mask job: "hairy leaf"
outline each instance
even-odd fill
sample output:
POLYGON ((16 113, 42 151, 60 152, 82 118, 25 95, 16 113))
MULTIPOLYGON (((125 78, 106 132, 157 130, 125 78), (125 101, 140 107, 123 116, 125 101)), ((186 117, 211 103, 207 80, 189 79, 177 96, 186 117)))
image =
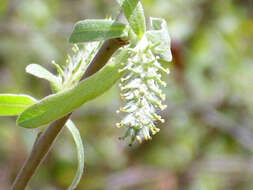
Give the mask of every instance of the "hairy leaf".
POLYGON ((81 82, 75 86, 69 89, 60 92, 56 94, 50 95, 46 97, 37 103, 27 108, 19 117, 17 121, 17 124, 22 127, 29 128, 34 128, 46 124, 59 118, 71 112, 86 102, 93 99, 102 94, 106 91, 124 74, 117 71, 122 67, 121 63, 125 61, 128 57, 128 50, 125 48, 115 60, 115 62, 108 63, 104 68, 92 76, 81 82))
POLYGON ((141 39, 146 30, 146 24, 144 12, 142 5, 140 0, 117 0, 120 5, 121 6, 126 17, 133 31, 135 32, 139 39, 141 39))
POLYGON ((154 53, 158 56, 159 56, 162 61, 164 61, 168 62, 172 61, 171 44, 170 36, 168 30, 167 24, 165 20, 164 19, 156 18, 151 18, 151 24, 152 30, 148 31, 146 34, 148 40, 155 45, 156 44, 158 44, 156 48, 154 49, 154 53))
POLYGON ((89 19, 87 20, 80 21, 75 24, 74 29, 69 40, 72 43, 86 42, 99 41, 108 40, 106 39, 125 37, 127 36, 126 25, 110 20, 89 19))
POLYGON ((36 102, 36 100, 30 96, 26 95, 10 94, 0 94, 0 116, 13 116, 17 115, 23 111, 26 107, 36 102))
POLYGON ((26 67, 26 72, 39 78, 41 78, 45 79, 49 81, 51 85, 54 90, 58 90, 59 87, 60 89, 60 83, 58 78, 46 69, 43 67, 37 64, 31 64, 26 67))
POLYGON ((69 187, 68 190, 72 190, 76 188, 82 176, 84 169, 84 150, 82 141, 81 136, 78 129, 77 128, 74 123, 70 120, 68 120, 66 124, 66 125, 68 129, 71 133, 73 137, 76 147, 77 152, 78 166, 76 173, 76 174, 72 183, 69 187))

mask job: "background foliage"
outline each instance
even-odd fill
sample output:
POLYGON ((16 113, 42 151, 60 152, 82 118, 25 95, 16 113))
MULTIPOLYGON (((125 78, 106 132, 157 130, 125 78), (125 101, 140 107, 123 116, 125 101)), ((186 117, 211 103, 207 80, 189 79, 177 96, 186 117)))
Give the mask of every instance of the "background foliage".
MULTIPOLYGON (((143 0, 144 7, 147 15, 165 18, 168 23, 171 36, 174 61, 167 67, 171 67, 171 75, 165 78, 169 86, 165 89, 167 96, 166 103, 168 107, 162 114, 166 121, 161 127, 161 132, 154 136, 152 141, 129 148, 126 142, 116 139, 124 132, 115 128, 115 123, 120 120, 119 115, 115 113, 121 103, 116 86, 105 94, 74 112, 73 118, 76 122, 81 132, 85 146, 86 162, 86 171, 78 189, 99 190, 103 189, 118 190, 128 190, 133 189, 144 190, 176 190, 180 189, 193 190, 215 190, 234 189, 249 190, 253 188, 253 163, 252 159, 253 147, 253 63, 253 2, 249 0, 211 0, 143 0)), ((70 52, 71 46, 67 42, 74 23, 79 20, 91 18, 104 18, 109 13, 116 14, 118 7, 114 0, 78 0, 74 1, 66 0, 28 0, 24 1, 12 0, 0 0, 0 93, 24 93, 29 94, 39 99, 51 93, 49 85, 44 81, 24 73, 26 65, 35 62, 41 64, 55 72, 53 67, 50 63, 52 59, 59 63, 64 63, 66 52, 70 52)), ((29 130, 17 127, 15 123, 15 118, 1 118, 0 127, 0 189, 8 189, 16 174, 30 150, 38 130, 29 130)), ((64 130, 50 154, 31 183, 31 189, 46 190, 56 190, 65 189, 70 184, 76 169, 76 156, 73 142, 69 133, 64 130)))

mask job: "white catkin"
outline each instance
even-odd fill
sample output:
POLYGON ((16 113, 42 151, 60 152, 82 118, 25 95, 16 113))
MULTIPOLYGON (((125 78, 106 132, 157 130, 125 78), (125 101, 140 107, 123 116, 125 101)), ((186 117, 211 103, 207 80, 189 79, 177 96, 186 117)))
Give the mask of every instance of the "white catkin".
POLYGON ((121 112, 125 112, 126 114, 120 123, 115 124, 118 127, 126 127, 126 134, 120 139, 124 139, 130 136, 132 144, 136 139, 140 143, 144 140, 150 140, 152 135, 156 134, 160 130, 154 125, 156 121, 164 122, 160 115, 156 114, 157 109, 163 110, 167 107, 161 102, 165 100, 165 96, 162 92, 161 88, 166 86, 166 82, 162 81, 160 72, 164 72, 169 73, 169 71, 162 67, 162 66, 159 62, 159 57, 155 56, 152 51, 152 45, 149 45, 148 40, 144 37, 135 48, 130 50, 133 52, 131 57, 130 57, 122 70, 126 72, 125 76, 121 77, 120 87, 121 91, 120 95, 123 101, 125 101, 125 105, 119 109, 121 112))

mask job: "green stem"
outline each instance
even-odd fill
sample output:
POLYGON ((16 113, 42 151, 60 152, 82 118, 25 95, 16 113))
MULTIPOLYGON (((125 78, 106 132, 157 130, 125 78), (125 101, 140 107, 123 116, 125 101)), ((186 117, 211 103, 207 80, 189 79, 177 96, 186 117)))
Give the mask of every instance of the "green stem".
MULTIPOLYGON (((19 172, 15 180, 12 185, 11 190, 24 190, 32 177, 43 160, 46 156, 55 140, 58 135, 63 128, 65 124, 70 117, 72 113, 71 113, 57 120, 50 124, 46 131, 39 135, 33 147, 32 151, 19 172)), ((111 39, 106 41, 105 41, 87 69, 84 75, 81 80, 83 80, 88 77, 99 71, 108 61, 114 53, 117 50, 121 47, 129 43, 120 39, 111 39)), ((120 16, 117 18, 119 19, 122 17, 120 16)))
POLYGON ((38 136, 37 140, 35 142, 31 153, 27 160, 25 162, 22 168, 19 172, 11 188, 11 190, 24 190, 26 187, 32 176, 33 176, 40 164, 46 156, 51 146, 62 129, 66 122, 69 118, 71 114, 68 114, 62 118, 53 122, 47 129, 45 132, 38 136))

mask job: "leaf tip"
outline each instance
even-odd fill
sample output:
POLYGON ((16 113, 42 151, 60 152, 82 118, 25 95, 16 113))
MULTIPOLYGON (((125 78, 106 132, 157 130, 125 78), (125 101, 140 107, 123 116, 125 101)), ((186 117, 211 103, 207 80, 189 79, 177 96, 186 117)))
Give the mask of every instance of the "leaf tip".
POLYGON ((22 115, 23 114, 19 115, 16 121, 16 125, 22 127, 26 128, 24 124, 24 121, 22 115))
POLYGON ((17 117, 16 124, 17 126, 25 128, 31 128, 38 127, 33 125, 32 126, 31 119, 29 119, 28 115, 26 110, 25 110, 17 117))

